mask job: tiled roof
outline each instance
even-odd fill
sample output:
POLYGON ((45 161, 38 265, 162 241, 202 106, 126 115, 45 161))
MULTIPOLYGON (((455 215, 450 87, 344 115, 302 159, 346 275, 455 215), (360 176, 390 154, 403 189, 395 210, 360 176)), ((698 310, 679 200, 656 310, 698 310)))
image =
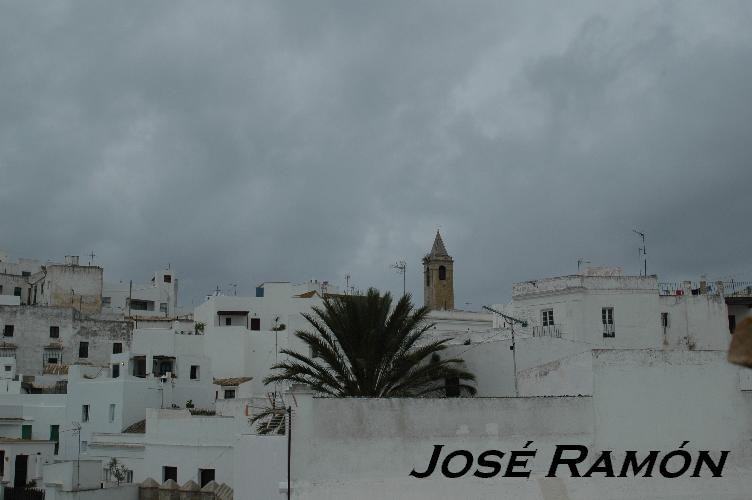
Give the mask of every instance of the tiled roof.
POLYGON ((301 294, 293 296, 296 298, 310 298, 316 295, 318 293, 314 290, 306 292, 305 292, 301 294))
POLYGON ((252 379, 252 377, 231 377, 227 378, 214 378, 214 385, 225 386, 237 386, 248 381, 252 379))
POLYGON ((48 375, 68 375, 69 366, 64 364, 46 364, 43 370, 43 374, 48 375))
POLYGON ((125 428, 122 432, 125 433, 137 433, 144 434, 146 431, 146 420, 141 420, 125 428))

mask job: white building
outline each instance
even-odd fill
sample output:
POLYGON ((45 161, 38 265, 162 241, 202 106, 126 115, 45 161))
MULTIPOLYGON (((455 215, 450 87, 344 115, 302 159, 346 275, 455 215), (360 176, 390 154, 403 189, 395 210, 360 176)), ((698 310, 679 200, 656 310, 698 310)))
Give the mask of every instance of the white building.
POLYGON ((104 312, 137 317, 162 317, 173 318, 178 315, 178 277, 172 268, 155 272, 150 282, 145 284, 120 281, 116 283, 105 282, 102 293, 102 308, 104 312))

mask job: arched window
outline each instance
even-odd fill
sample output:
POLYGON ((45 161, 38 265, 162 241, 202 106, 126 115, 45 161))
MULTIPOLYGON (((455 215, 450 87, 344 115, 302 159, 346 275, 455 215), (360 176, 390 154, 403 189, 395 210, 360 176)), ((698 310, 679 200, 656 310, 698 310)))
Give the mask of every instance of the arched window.
POLYGON ((442 265, 443 266, 439 266, 439 280, 444 281, 442 280, 446 280, 446 267, 442 265))
POLYGON ((427 268, 426 267, 425 274, 425 286, 430 286, 430 270, 427 268))

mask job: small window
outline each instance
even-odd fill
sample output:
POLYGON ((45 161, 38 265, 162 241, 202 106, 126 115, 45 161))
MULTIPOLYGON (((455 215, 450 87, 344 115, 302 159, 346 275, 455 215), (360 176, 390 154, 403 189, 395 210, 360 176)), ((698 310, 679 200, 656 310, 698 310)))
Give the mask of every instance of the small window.
POLYGON ((164 279, 164 283, 170 283, 172 282, 171 275, 167 274, 165 274, 163 278, 164 279))
POLYGON ((10 365, 4 365, 4 371, 6 372, 10 372, 12 370, 12 366, 10 365))
POLYGON ((603 308, 602 309, 602 323, 605 325, 612 325, 614 324, 613 317, 613 308, 611 307, 605 307, 603 308))
POLYGON ((445 379, 445 394, 447 398, 454 397, 460 397, 460 381, 458 377, 449 377, 445 379))
POLYGON ((168 311, 168 304, 163 302, 161 302, 159 308, 160 312, 165 313, 169 312, 168 311))
POLYGON ((199 380, 199 365, 191 365, 190 370, 190 379, 193 380, 199 380))
POLYGON ((55 442, 54 449, 54 455, 57 455, 59 451, 59 425, 50 425, 50 436, 49 440, 55 442))
POLYGON ((163 466, 163 482, 167 481, 167 480, 171 479, 176 482, 177 482, 177 467, 171 466, 163 466))
POLYGON ((250 329, 254 331, 259 331, 260 329, 261 324, 260 322, 260 318, 256 317, 250 319, 250 329))
POLYGON ((115 354, 119 354, 123 352, 122 342, 116 342, 114 343, 113 344, 113 348, 112 353, 115 354))
POLYGON ((669 313, 665 312, 661 312, 661 325, 663 329, 667 329, 669 326, 669 313))
POLYGON ((14 325, 7 325, 7 323, 4 327, 3 334, 4 337, 13 337, 14 335, 14 325))
POLYGON ((224 390, 224 399, 234 399, 235 397, 236 392, 235 390, 227 389, 228 390, 224 390))
POLYGON ((541 311, 541 322, 542 326, 550 326, 554 325, 554 320, 553 309, 546 309, 541 311))
POLYGON ((22 288, 20 287, 15 287, 14 290, 14 296, 16 296, 20 297, 22 292, 22 288))
POLYGON ((736 319, 735 315, 728 315, 728 319, 729 329, 730 333, 733 334, 736 328, 736 319))
POLYGON ((107 296, 107 297, 102 296, 102 305, 105 306, 110 306, 111 304, 111 297, 107 296))
POLYGON ((82 409, 81 420, 83 422, 88 422, 89 420, 89 405, 82 405, 82 409))
POLYGON ((22 277, 29 277, 31 276, 31 272, 27 271, 22 271, 22 277))
POLYGON ((88 358, 88 349, 89 343, 84 341, 81 341, 79 345, 79 358, 88 358))
POLYGON ((115 416, 116 404, 110 404, 109 407, 109 423, 114 423, 115 419, 115 416))
POLYGON ((59 326, 50 326, 49 333, 50 331, 50 338, 59 338, 59 326))
POLYGON ((446 280, 446 267, 442 265, 440 267, 439 265, 438 271, 439 277, 438 277, 440 281, 442 281, 446 280))
POLYGON ((230 317, 226 317, 225 320, 225 325, 227 326, 231 326, 232 324, 232 318, 230 317))
POLYGON ((215 480, 215 469, 199 469, 199 475, 200 487, 202 488, 211 481, 215 480))
POLYGON ((118 364, 113 364, 112 367, 112 378, 119 378, 120 374, 120 365, 118 364))
POLYGON ((25 440, 31 440, 32 438, 32 425, 22 425, 22 434, 21 438, 25 440))

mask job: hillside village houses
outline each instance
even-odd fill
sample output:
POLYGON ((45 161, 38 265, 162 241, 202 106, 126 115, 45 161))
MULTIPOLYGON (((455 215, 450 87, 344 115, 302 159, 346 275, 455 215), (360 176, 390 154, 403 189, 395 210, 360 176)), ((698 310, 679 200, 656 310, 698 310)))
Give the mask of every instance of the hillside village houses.
MULTIPOLYGON (((535 480, 458 478, 454 480, 437 477, 417 480, 408 473, 425 465, 435 443, 450 449, 518 449, 531 439, 543 455, 559 443, 577 443, 609 450, 674 449, 687 439, 691 450, 732 450, 727 471, 728 496, 719 496, 712 478, 696 479, 686 486, 679 480, 682 498, 733 498, 738 486, 751 487, 752 376, 726 362, 725 355, 733 327, 752 311, 752 283, 659 283, 656 276, 626 276, 620 268, 588 268, 578 274, 514 283, 511 303, 492 305, 482 312, 454 310, 454 262, 438 232, 424 261, 424 304, 431 308, 432 338, 451 338, 447 356, 460 356, 477 379, 478 398, 460 398, 452 380, 446 380, 446 397, 387 400, 320 398, 303 387, 265 386, 262 381, 285 348, 304 349, 292 332, 307 325, 302 314, 340 290, 324 281, 260 283, 252 297, 213 295, 187 315, 179 312, 177 274, 171 269, 156 272, 150 284, 104 283, 102 268, 68 256, 61 265, 0 256, 0 482, 9 487, 33 482, 52 498, 69 498, 80 489, 93 494, 102 486, 110 498, 136 499, 157 488, 202 489, 218 498, 278 499, 287 497, 288 436, 258 435, 248 418, 273 403, 292 408, 291 496, 297 498, 491 498, 502 489, 513 498, 605 498, 603 479, 545 479, 544 463, 532 467, 535 480), (119 487, 107 465, 114 457, 127 471, 119 487)), ((649 482, 605 484, 614 498, 647 498, 668 488, 662 479, 649 482)))

